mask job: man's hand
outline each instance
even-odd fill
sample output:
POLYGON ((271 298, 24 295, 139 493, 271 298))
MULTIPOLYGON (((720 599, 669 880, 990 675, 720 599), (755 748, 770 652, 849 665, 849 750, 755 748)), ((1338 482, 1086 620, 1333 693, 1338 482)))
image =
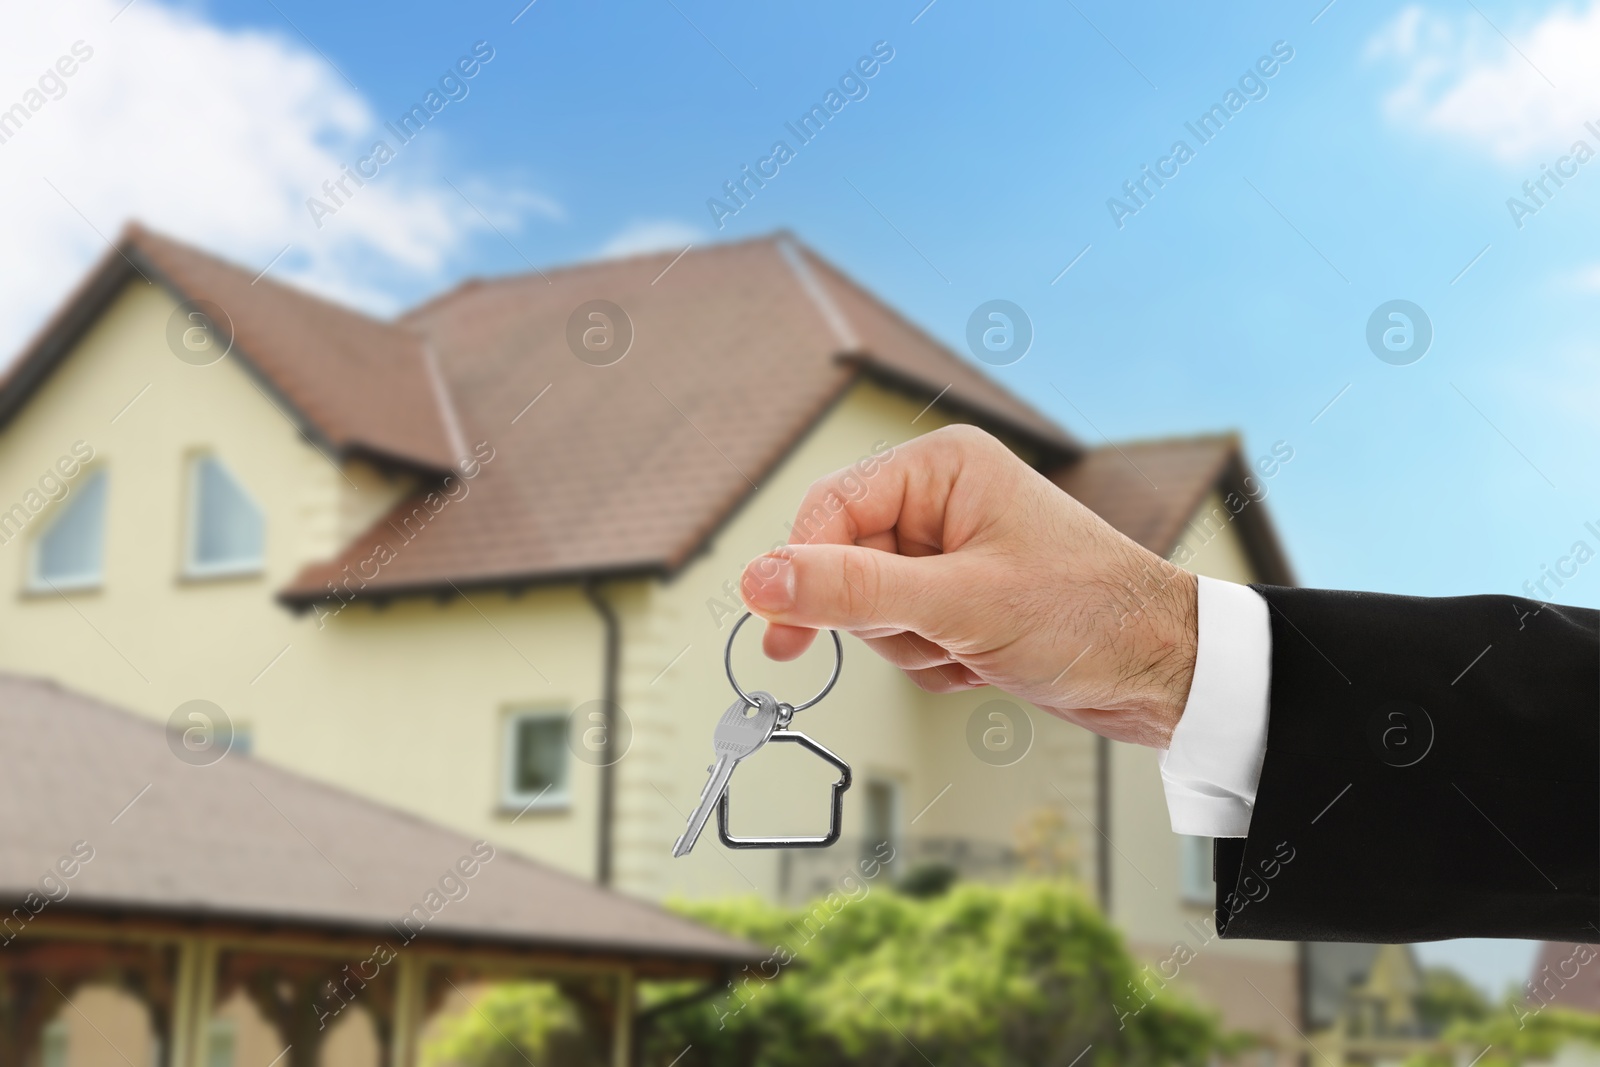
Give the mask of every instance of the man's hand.
POLYGON ((925 690, 943 694, 991 684, 1109 738, 1166 748, 1187 699, 1195 661, 1197 636, 1197 579, 1131 541, 1018 459, 998 440, 975 428, 956 425, 900 445, 868 480, 847 469, 815 482, 802 502, 790 545, 752 561, 743 573, 742 592, 750 610, 770 622, 763 643, 769 657, 785 661, 801 655, 821 628, 849 630, 925 690))

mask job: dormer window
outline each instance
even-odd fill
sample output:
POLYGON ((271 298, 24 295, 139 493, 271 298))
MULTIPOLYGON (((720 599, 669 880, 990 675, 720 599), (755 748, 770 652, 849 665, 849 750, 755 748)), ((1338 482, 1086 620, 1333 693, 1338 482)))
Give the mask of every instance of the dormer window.
POLYGON ((204 454, 192 459, 189 477, 189 510, 185 573, 192 577, 215 577, 258 573, 264 567, 264 522, 261 510, 229 470, 214 455, 204 454))
POLYGON ((36 590, 75 590, 98 588, 103 582, 103 549, 106 491, 106 474, 104 468, 93 471, 62 503, 60 512, 34 544, 29 585, 36 590))

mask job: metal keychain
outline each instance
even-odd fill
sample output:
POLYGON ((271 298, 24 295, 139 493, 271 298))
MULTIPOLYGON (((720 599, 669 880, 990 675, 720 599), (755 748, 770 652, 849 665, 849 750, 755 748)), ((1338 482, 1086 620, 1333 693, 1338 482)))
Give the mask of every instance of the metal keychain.
MULTIPOLYGON (((777 721, 767 743, 796 743, 821 758, 836 769, 840 776, 831 788, 829 832, 819 836, 736 837, 729 832, 730 788, 725 787, 717 804, 718 838, 729 849, 823 848, 835 844, 841 836, 843 821, 843 795, 853 781, 850 765, 830 750, 805 734, 790 728, 794 714, 813 706, 827 696, 839 678, 843 659, 842 642, 837 630, 828 630, 834 644, 836 657, 833 672, 817 695, 797 705, 779 703, 777 721)), ((724 655, 725 671, 732 687, 745 700, 755 702, 741 687, 734 675, 731 662, 732 646, 740 628, 752 615, 747 611, 738 619, 730 633, 724 655)))
POLYGON ((843 794, 852 781, 850 765, 817 741, 790 727, 795 713, 815 705, 831 691, 841 673, 843 652, 838 632, 829 630, 837 654, 833 670, 824 687, 813 697, 797 705, 781 703, 765 691, 746 693, 734 676, 731 661, 732 644, 750 613, 746 612, 737 620, 729 636, 723 660, 728 679, 739 697, 720 719, 713 739, 717 760, 708 770, 710 776, 686 829, 673 848, 674 857, 686 855, 693 847, 713 805, 717 808, 718 838, 729 849, 824 848, 839 841, 843 822, 843 794), (824 760, 840 773, 831 790, 829 831, 819 836, 736 837, 729 832, 729 785, 736 765, 769 742, 796 743, 824 760))

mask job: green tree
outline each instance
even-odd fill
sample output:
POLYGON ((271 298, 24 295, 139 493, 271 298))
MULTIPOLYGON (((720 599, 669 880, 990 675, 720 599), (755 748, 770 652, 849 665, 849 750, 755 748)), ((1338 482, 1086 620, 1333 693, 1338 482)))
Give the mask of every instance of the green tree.
POLYGON ((1475 1067, 1521 1067, 1526 1064, 1548 1061, 1564 1046, 1574 1043, 1600 1047, 1600 1015, 1550 1006, 1540 1011, 1497 1012, 1477 1021, 1462 1020, 1445 1033, 1451 1049, 1413 1056, 1405 1067, 1452 1067, 1461 1062, 1460 1053, 1464 1052, 1467 1060, 1480 1055, 1475 1067))
POLYGON ((798 911, 746 900, 680 906, 685 913, 772 949, 768 962, 742 972, 729 991, 703 1007, 668 1016, 651 1040, 652 1051, 666 1060, 690 1045, 698 1063, 730 1067, 795 1067, 823 1062, 887 1066, 956 1063, 993 1067, 1026 1064, 1065 1067, 1092 1045, 1079 1066, 1204 1062, 1212 1052, 1235 1046, 1221 1037, 1212 1019, 1164 988, 1141 999, 1133 988, 1155 989, 1160 978, 1141 975, 1118 934, 1074 885, 1064 882, 1023 882, 1004 887, 963 885, 932 899, 913 899, 881 889, 854 898, 839 892, 798 911))
MULTIPOLYGON (((643 1034, 643 1063, 662 1067, 680 1057, 677 1067, 813 1067, 819 1063, 881 1067, 924 1067, 926 1062, 992 1067, 1138 1067, 1159 1064, 1199 1064, 1244 1044, 1221 1034, 1213 1020, 1132 960, 1119 934, 1075 885, 1065 881, 1022 882, 1002 887, 965 884, 932 898, 913 898, 880 884, 848 878, 828 897, 794 909, 745 898, 676 905, 678 911, 762 946, 768 959, 743 970, 717 995, 660 1016, 643 1034)), ((573 1063, 582 1021, 550 985, 506 985, 455 1018, 429 1050, 429 1062, 466 1067, 522 1067, 573 1063)), ((646 990, 644 1009, 695 990, 696 985, 676 983, 646 990)))
POLYGON ((1441 1032, 1457 1022, 1476 1022, 1487 1018, 1490 1013, 1488 1001, 1478 989, 1456 971, 1443 965, 1424 968, 1422 989, 1418 1002, 1418 1009, 1422 1022, 1430 1032, 1441 1032))
POLYGON ((422 1061, 428 1067, 526 1067, 530 1063, 568 1067, 604 1067, 608 1061, 600 1054, 591 1020, 587 1026, 574 990, 550 982, 525 981, 500 984, 473 993, 471 1008, 447 1018, 423 1050, 422 1061))

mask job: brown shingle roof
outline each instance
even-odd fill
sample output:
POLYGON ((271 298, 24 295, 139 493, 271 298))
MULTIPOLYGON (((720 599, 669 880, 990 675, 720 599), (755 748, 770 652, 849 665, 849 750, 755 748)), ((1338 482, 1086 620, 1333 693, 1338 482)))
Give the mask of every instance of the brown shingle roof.
MULTIPOLYGON (((329 595, 329 582, 374 597, 462 585, 516 585, 599 575, 669 574, 692 557, 823 414, 863 375, 1032 445, 1055 481, 1140 543, 1166 555, 1211 487, 1239 484, 1244 474, 1235 437, 1205 437, 1083 449, 1061 428, 787 235, 486 281, 470 280, 389 325, 263 278, 133 224, 0 385, 0 425, 16 411, 137 268, 184 298, 211 300, 229 311, 241 360, 310 434, 343 455, 365 453, 442 475, 471 443, 486 442, 495 452, 458 501, 428 509, 423 487, 329 561, 308 566, 279 594, 286 603, 303 607, 329 595), (599 298, 624 307, 635 335, 626 358, 605 368, 582 363, 567 346, 568 319, 580 305, 599 298)), ((1239 527, 1268 582, 1293 581, 1263 507, 1243 513, 1239 527)))
POLYGON ((1212 489, 1216 487, 1231 456, 1237 452, 1239 442, 1231 434, 1111 444, 1087 452, 1079 461, 1047 474, 1054 483, 1086 505, 1126 536, 1153 552, 1165 556, 1175 548, 1183 528, 1212 489))
POLYGON ((131 223, 117 244, 63 308, 25 350, 0 385, 0 423, 17 411, 108 301, 131 279, 146 278, 165 286, 178 300, 207 300, 222 308, 233 322, 234 347, 228 358, 238 358, 273 395, 272 399, 312 437, 340 456, 360 454, 429 471, 448 471, 457 459, 448 439, 440 396, 430 379, 421 339, 409 332, 254 273, 131 223))
POLYGON ((1541 1003, 1551 1003, 1573 1010, 1587 1012, 1600 1012, 1600 964, 1592 958, 1600 952, 1600 945, 1558 942, 1543 942, 1540 947, 1529 978, 1536 992, 1528 997, 1529 1007, 1535 1007, 1541 1003))
MULTIPOLYGON (((210 766, 192 766, 175 758, 161 725, 45 682, 0 674, 0 809, 27 816, 10 819, 0 841, 0 900, 17 904, 77 841, 87 841, 95 853, 68 884, 71 892, 57 907, 95 912, 149 912, 187 918, 270 921, 352 932, 389 933, 474 843, 465 836, 234 752, 210 766)), ((753 946, 640 901, 604 889, 501 849, 468 883, 468 895, 444 905, 422 934, 568 951, 626 955, 659 966, 688 961, 747 962, 761 957, 753 946)))
MULTIPOLYGON (((1079 500, 1132 540, 1165 558, 1176 549, 1185 529, 1212 489, 1248 496, 1244 482, 1246 472, 1237 435, 1223 434, 1105 444, 1046 474, 1052 482, 1079 500)), ((1233 520, 1262 582, 1291 586, 1295 580, 1263 504, 1252 503, 1240 510, 1233 520)))
POLYGON ((406 315, 405 324, 431 338, 469 440, 489 442, 496 451, 461 503, 448 505, 411 541, 400 528, 419 502, 408 500, 331 562, 306 569, 281 595, 292 604, 319 599, 344 568, 371 557, 380 540, 395 554, 365 591, 378 594, 470 584, 534 581, 596 573, 669 572, 688 560, 774 466, 861 374, 876 375, 931 401, 938 394, 979 423, 1023 437, 1057 460, 1076 453, 1078 445, 1059 427, 908 323, 785 235, 689 252, 676 261, 667 253, 466 285, 406 315), (635 330, 632 347, 620 363, 600 368, 578 360, 567 345, 567 321, 578 305, 599 298, 623 307, 635 330))

